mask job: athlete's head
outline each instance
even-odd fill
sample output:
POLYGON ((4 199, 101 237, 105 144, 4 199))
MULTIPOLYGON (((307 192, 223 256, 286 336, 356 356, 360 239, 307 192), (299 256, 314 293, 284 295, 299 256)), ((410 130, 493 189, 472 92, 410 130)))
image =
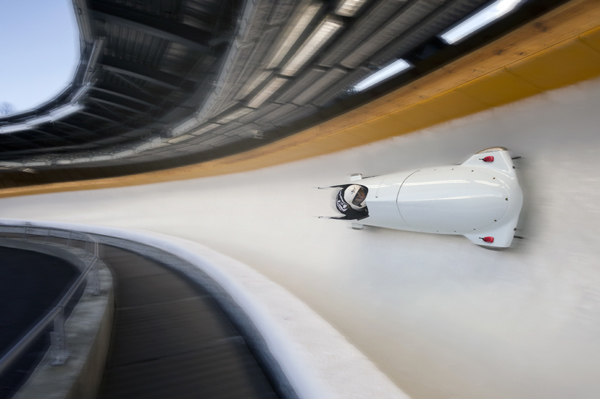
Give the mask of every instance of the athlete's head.
POLYGON ((364 186, 354 184, 347 187, 344 191, 344 199, 353 209, 357 210, 361 210, 366 206, 365 202, 367 191, 364 186))

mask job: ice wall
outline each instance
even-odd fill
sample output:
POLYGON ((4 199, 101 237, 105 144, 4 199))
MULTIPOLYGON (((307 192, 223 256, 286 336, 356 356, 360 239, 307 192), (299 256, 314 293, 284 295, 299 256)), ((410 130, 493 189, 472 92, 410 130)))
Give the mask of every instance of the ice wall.
POLYGON ((242 261, 290 290, 326 318, 414 399, 455 398, 597 398, 600 393, 600 339, 600 155, 600 111, 600 81, 596 80, 548 93, 416 133, 335 154, 243 174, 125 188, 0 199, 0 217, 83 223, 151 230, 196 241, 242 261), (497 251, 481 248, 460 237, 430 235, 378 229, 352 230, 346 222, 317 219, 317 215, 333 215, 332 191, 316 190, 316 186, 346 182, 350 173, 381 174, 407 169, 460 163, 479 149, 502 145, 523 158, 516 162, 525 199, 519 235, 509 250, 497 251))

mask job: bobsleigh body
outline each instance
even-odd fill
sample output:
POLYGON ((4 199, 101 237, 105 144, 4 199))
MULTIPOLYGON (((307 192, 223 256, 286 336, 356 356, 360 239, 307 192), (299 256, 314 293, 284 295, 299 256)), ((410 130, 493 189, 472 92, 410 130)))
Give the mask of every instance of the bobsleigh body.
POLYGON ((369 188, 366 200, 369 216, 353 224, 356 229, 363 225, 427 233, 462 235, 479 245, 502 248, 509 247, 512 243, 523 202, 523 195, 516 176, 511 157, 504 148, 493 148, 479 152, 460 165, 436 167, 367 178, 353 174, 352 184, 358 184, 369 188))

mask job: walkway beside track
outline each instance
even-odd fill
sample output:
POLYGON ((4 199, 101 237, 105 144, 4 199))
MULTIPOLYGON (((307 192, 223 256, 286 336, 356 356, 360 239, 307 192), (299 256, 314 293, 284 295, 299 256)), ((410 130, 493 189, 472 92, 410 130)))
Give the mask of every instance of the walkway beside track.
POLYGON ((155 261, 124 249, 103 245, 101 249, 102 259, 110 268, 114 278, 115 310, 111 346, 98 399, 206 398, 277 398, 277 395, 240 334, 206 291, 175 271, 155 261))

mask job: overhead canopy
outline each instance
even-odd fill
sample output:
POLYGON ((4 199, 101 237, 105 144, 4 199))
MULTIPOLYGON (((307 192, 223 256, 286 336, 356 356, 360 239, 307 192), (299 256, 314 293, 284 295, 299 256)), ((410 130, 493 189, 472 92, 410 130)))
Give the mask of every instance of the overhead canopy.
POLYGON ((36 171, 22 185, 123 175, 200 162, 247 150, 286 136, 338 114, 419 77, 470 51, 562 2, 534 0, 526 2, 505 20, 458 44, 449 45, 440 39, 439 35, 486 5, 487 0, 366 0, 353 9, 343 1, 158 0, 151 2, 125 2, 113 0, 74 0, 73 4, 80 29, 81 60, 72 84, 54 99, 33 110, 0 119, 0 172, 5 175, 36 171), (405 59, 413 67, 406 72, 359 94, 353 88, 357 83, 398 59, 405 59))

